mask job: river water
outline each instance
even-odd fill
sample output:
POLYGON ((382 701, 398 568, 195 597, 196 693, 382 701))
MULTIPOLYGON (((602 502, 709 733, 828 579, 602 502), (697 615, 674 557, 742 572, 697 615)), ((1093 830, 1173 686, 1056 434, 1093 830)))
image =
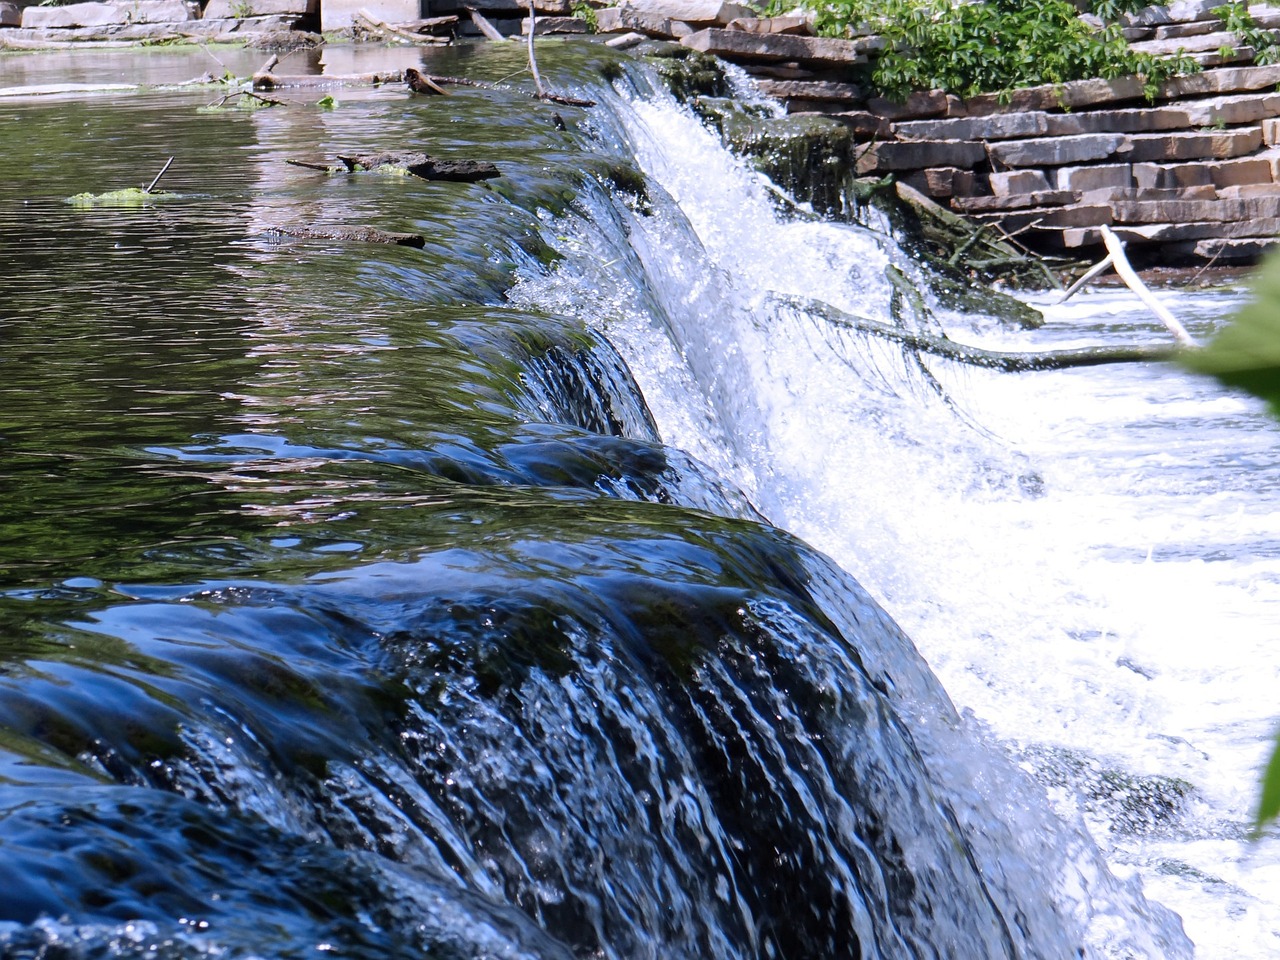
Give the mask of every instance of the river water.
MULTIPOLYGON (((775 198, 638 69, 605 52, 547 43, 543 68, 556 86, 601 101, 591 110, 530 101, 520 49, 491 45, 423 54, 377 48, 295 55, 296 70, 426 68, 510 85, 419 99, 396 87, 285 95, 288 107, 244 110, 207 87, 46 95, 14 88, 45 83, 178 83, 206 70, 251 73, 256 54, 162 50, 0 57, 0 260, 7 270, 0 325, 0 950, 10 956, 244 956, 1179 957, 1223 957, 1272 957, 1280 930, 1274 840, 1245 841, 1279 660, 1266 649, 1276 614, 1274 426, 1254 403, 1161 364, 1018 376, 922 364, 775 298, 801 294, 874 319, 891 316, 886 267, 915 268, 883 231, 778 215, 775 198), (330 177, 284 164, 379 148, 494 161, 505 176, 486 185, 437 184, 380 175, 330 177), (423 250, 282 237, 273 226, 404 229, 425 234, 423 250), (166 197, 142 206, 74 206, 66 198, 146 183, 172 154, 166 197)), ((1008 331, 987 318, 939 314, 954 337, 1009 348, 1162 338, 1127 298, 1098 293, 1052 308, 1041 331, 1008 331)), ((1173 305, 1199 334, 1223 322, 1238 291, 1177 295, 1173 305)))

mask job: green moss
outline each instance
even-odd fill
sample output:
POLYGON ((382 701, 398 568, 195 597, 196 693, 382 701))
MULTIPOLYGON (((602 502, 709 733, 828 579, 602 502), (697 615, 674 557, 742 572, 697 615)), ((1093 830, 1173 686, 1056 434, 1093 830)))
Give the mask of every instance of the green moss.
POLYGON ((128 188, 99 194, 83 193, 68 198, 66 202, 78 207, 139 207, 149 205, 155 202, 176 198, 178 194, 163 192, 155 192, 149 193, 141 188, 128 188))

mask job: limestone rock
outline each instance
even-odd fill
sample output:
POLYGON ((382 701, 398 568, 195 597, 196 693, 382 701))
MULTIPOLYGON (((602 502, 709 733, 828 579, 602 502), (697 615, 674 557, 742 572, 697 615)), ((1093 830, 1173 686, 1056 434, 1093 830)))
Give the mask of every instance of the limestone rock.
POLYGON ((899 102, 876 97, 867 101, 867 108, 878 115, 891 120, 906 120, 943 115, 948 111, 950 104, 948 96, 941 90, 911 92, 905 101, 899 102))
POLYGON ((209 0, 203 12, 203 19, 232 19, 256 16, 293 14, 299 16, 318 13, 320 8, 319 0, 209 0))
POLYGON ((895 124, 894 133, 902 139, 938 139, 997 140, 1041 136, 1049 133, 1050 117, 1042 111, 1034 111, 977 117, 963 117, 932 120, 903 121, 895 124))
MULTIPOLYGON (((584 19, 573 17, 548 17, 536 18, 536 35, 585 34, 590 32, 589 26, 584 19)), ((528 36, 529 22, 526 18, 521 20, 521 35, 528 36)))
POLYGON ((1125 156, 1131 149, 1131 139, 1121 134, 1091 134, 1087 135, 1007 141, 991 145, 990 149, 992 157, 1001 164, 1012 167, 1049 166, 1062 166, 1125 156))
POLYGON ((1125 163, 1061 168, 1056 171, 1056 182, 1059 190, 1073 190, 1086 192, 1115 187, 1127 188, 1135 184, 1132 164, 1125 163))
POLYGON ((748 33, 765 34, 784 34, 807 35, 811 33, 811 27, 810 18, 803 16, 780 16, 782 17, 750 18, 741 18, 730 21, 726 27, 731 30, 741 30, 748 33))
POLYGON ((696 50, 734 60, 790 61, 802 64, 819 62, 844 65, 865 63, 867 51, 883 47, 884 41, 880 38, 854 40, 802 37, 783 34, 761 35, 708 27, 681 39, 682 44, 696 50))
POLYGON ((953 208, 966 213, 979 213, 1033 207, 1059 206, 1074 203, 1082 199, 1081 193, 1077 191, 1044 190, 1032 192, 984 197, 957 197, 952 202, 953 208))
POLYGON ((1205 159, 1223 159, 1243 156, 1258 150, 1262 143, 1261 129, 1255 127, 1236 130, 1213 131, 1205 133, 1186 131, 1158 134, 1136 134, 1128 138, 1129 148, 1127 159, 1134 162, 1205 159))
POLYGON ((964 141, 874 142, 858 160, 857 169, 858 174, 865 174, 904 170, 918 170, 932 167, 951 166, 962 168, 971 168, 986 159, 986 151, 982 144, 964 141))
MULTIPOLYGON (((372 17, 387 23, 402 23, 417 19, 422 15, 418 0, 323 0, 320 7, 322 29, 327 32, 351 27, 357 12, 364 8, 372 17)), ((433 4, 432 12, 447 12, 438 10, 438 5, 433 4)), ((210 0, 211 5, 216 0, 210 0)))
POLYGON ((22 22, 22 16, 21 9, 14 3, 5 1, 0 3, 0 27, 20 27, 22 22))
POLYGON ((750 6, 718 0, 631 0, 629 5, 634 9, 652 16, 699 25, 726 25, 734 20, 755 18, 759 15, 750 6))
POLYGON ((134 0, 134 2, 88 2, 56 7, 30 6, 23 11, 22 26, 26 28, 64 29, 82 27, 99 27, 118 24, 187 22, 199 18, 198 6, 185 0, 134 0))
POLYGON ((993 194, 997 197, 1004 197, 1015 194, 1026 194, 1050 191, 1051 186, 1044 172, 1037 170, 1023 170, 1021 171, 997 172, 990 174, 989 184, 993 194))
POLYGON ((760 93, 781 100, 845 102, 852 104, 861 104, 865 96, 861 88, 851 83, 826 81, 757 79, 756 85, 760 93))
POLYGON ((620 6, 600 9, 596 13, 598 33, 634 32, 657 38, 671 38, 675 36, 673 22, 668 18, 637 9, 627 2, 620 6))

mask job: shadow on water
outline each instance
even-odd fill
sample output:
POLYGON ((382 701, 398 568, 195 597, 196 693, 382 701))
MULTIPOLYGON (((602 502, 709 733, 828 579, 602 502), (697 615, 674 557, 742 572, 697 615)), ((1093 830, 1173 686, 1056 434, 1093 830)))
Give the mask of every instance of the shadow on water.
MULTIPOLYGON (((858 586, 799 542, 758 522, 747 503, 683 453, 664 447, 622 361, 609 345, 572 322, 504 303, 516 269, 538 270, 555 260, 547 225, 620 163, 607 118, 505 92, 461 91, 436 101, 385 88, 338 93, 339 107, 206 111, 207 90, 0 104, 0 139, 11 175, 0 184, 0 256, 10 275, 0 313, 0 869, 0 954, 18 956, 334 955, 357 957, 971 957, 1075 955, 1081 933, 1044 892, 1019 903, 974 853, 898 711, 953 724, 954 712, 908 642, 858 586), (352 150, 421 149, 496 162, 505 176, 491 185, 437 184, 374 175, 327 177, 283 164, 352 150), (425 250, 273 238, 270 227, 295 224, 412 230, 428 237, 425 250), (166 155, 178 156, 163 203, 130 209, 70 207, 65 197, 132 185, 166 155)), ((442 52, 432 69, 497 80, 521 67, 515 50, 442 52)), ((560 82, 610 96, 597 77, 600 54, 563 52, 548 63, 560 82)))

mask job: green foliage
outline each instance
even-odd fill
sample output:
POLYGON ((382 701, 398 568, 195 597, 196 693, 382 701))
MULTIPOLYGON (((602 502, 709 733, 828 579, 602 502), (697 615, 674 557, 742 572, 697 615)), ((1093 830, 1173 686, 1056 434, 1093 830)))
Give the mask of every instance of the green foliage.
POLYGON ((1280 47, 1275 36, 1269 31, 1259 27, 1245 4, 1241 2, 1234 2, 1213 8, 1212 13, 1223 21, 1223 29, 1234 34, 1240 45, 1251 47, 1255 52, 1255 62, 1261 65, 1274 63, 1280 60, 1280 47))
POLYGON ((588 26, 593 33, 598 32, 598 22, 595 8, 582 0, 578 0, 578 2, 573 3, 571 10, 572 16, 587 22, 588 26))
POLYGON ((166 193, 149 193, 141 188, 128 188, 99 194, 81 193, 68 198, 66 202, 74 206, 83 208, 94 207, 141 207, 162 199, 170 198, 177 195, 166 193))
POLYGON ((326 95, 317 102, 317 106, 324 109, 335 109, 339 102, 331 95, 326 95))
MULTIPOLYGON (((1272 254, 1264 263, 1255 277, 1253 295, 1247 303, 1205 348, 1186 354, 1184 363, 1194 370, 1212 375, 1227 385, 1244 389, 1267 401, 1274 416, 1280 417, 1280 254, 1272 254)), ((1280 815, 1280 741, 1278 741, 1265 771, 1255 825, 1259 829, 1280 815)))
MULTIPOLYGON (((1115 22, 1096 30, 1080 18, 1077 8, 1067 0, 993 0, 955 5, 949 0, 825 0, 816 9, 816 29, 823 36, 844 37, 855 31, 875 33, 889 41, 889 47, 877 55, 872 68, 872 83, 889 97, 902 99, 914 90, 941 89, 963 96, 1033 85, 1099 77, 1109 79, 1130 74, 1142 77, 1148 97, 1154 97, 1160 83, 1172 76, 1200 69, 1188 56, 1162 60, 1132 51, 1115 22)), ((1109 12, 1120 11, 1127 0, 1116 0, 1105 7, 1109 12)), ((773 0, 775 11, 790 5, 788 0, 773 0)))
POLYGON ((1266 261, 1255 279, 1253 295, 1248 303, 1237 312, 1231 323, 1218 333, 1205 348, 1187 354, 1185 361, 1193 370, 1213 375, 1225 384, 1244 389, 1266 400, 1274 414, 1280 417, 1280 255, 1273 255, 1266 261))

